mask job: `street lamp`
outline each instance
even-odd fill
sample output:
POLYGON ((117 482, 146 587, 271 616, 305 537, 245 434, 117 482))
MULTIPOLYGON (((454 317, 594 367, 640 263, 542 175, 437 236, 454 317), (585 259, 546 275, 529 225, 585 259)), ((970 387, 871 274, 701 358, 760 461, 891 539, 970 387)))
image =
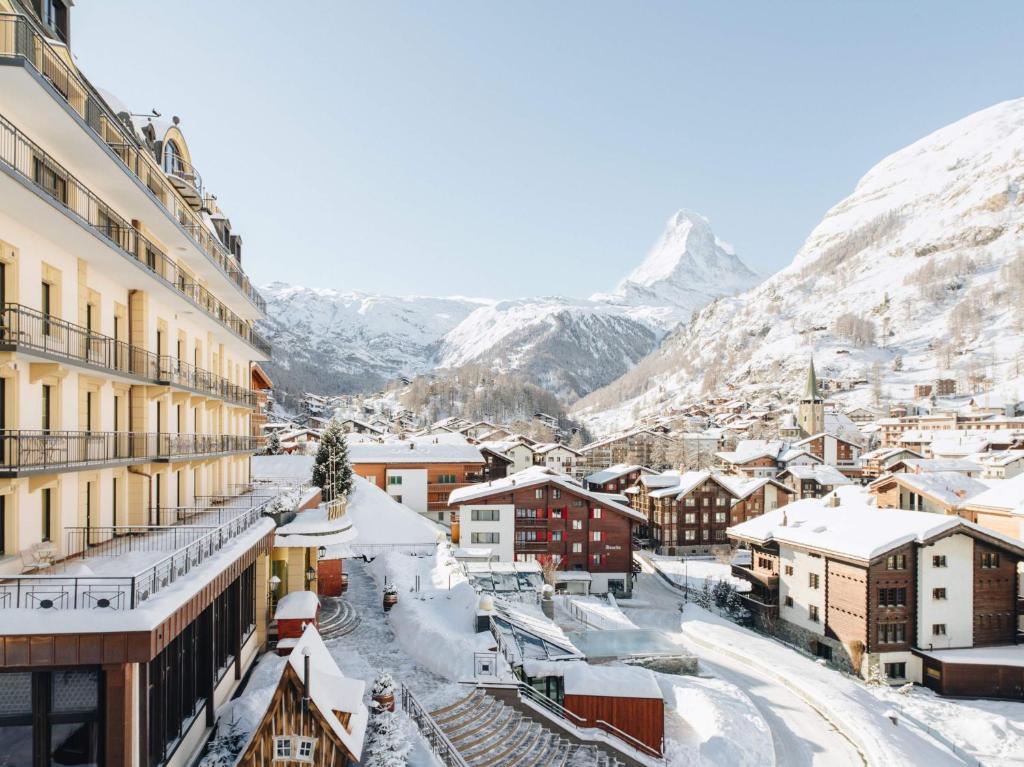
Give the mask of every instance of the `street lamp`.
POLYGON ((326 556, 327 550, 325 546, 321 545, 318 549, 318 558, 323 560, 326 556))
POLYGON ((312 566, 308 566, 305 572, 306 582, 312 582, 316 577, 316 571, 312 566))

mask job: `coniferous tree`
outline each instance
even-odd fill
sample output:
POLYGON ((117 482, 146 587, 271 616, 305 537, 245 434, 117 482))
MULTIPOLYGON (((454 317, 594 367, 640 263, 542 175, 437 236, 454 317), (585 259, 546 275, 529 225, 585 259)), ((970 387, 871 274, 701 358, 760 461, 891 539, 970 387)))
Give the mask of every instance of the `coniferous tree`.
POLYGON ((332 419, 322 435, 315 458, 312 477, 312 483, 323 490, 322 496, 324 501, 330 501, 348 494, 352 486, 352 470, 348 455, 346 436, 339 422, 332 419))
POLYGON ((283 451, 279 434, 275 431, 270 434, 267 439, 266 452, 267 455, 281 455, 283 451))

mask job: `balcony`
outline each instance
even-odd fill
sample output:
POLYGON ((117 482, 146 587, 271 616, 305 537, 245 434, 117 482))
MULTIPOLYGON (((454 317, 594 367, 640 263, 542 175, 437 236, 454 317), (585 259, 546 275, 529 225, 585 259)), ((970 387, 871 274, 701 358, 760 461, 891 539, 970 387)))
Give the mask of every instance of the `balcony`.
POLYGON ((251 408, 256 406, 256 391, 233 384, 221 377, 168 356, 158 356, 143 349, 18 304, 5 304, 0 315, 0 350, 24 353, 104 371, 159 385, 170 385, 209 395, 251 408))
POLYGON ((106 466, 168 461, 192 457, 211 457, 235 453, 251 453, 258 447, 259 439, 248 435, 221 435, 114 432, 0 430, 0 477, 15 477, 33 474, 73 471, 106 466))
POLYGON ((179 173, 164 174, 157 172, 155 160, 141 144, 134 132, 117 117, 85 81, 67 65, 55 48, 35 28, 29 18, 21 14, 0 13, 0 58, 21 60, 50 85, 59 97, 81 120, 94 137, 118 159, 125 169, 163 211, 170 223, 184 233, 217 271, 236 286, 244 297, 263 314, 266 310, 265 301, 254 288, 234 256, 205 225, 187 191, 193 188, 201 196, 201 181, 193 167, 182 167, 179 173), (180 203, 179 193, 187 201, 180 203), (179 185, 185 189, 184 193, 178 190, 179 185))
POLYGON ((164 168, 167 177, 178 192, 195 211, 203 207, 203 189, 201 176, 195 168, 181 157, 175 157, 171 166, 164 168))
MULTIPOLYGON (((273 496, 248 496, 239 499, 231 508, 205 509, 198 524, 72 528, 67 531, 67 546, 62 560, 47 573, 0 578, 0 610, 23 609, 52 611, 58 621, 60 613, 70 610, 89 610, 92 616, 138 608, 203 566, 221 550, 235 544, 240 537, 251 547, 253 539, 245 540, 244 536, 261 522, 273 496), (78 570, 85 574, 60 574, 60 568, 66 572, 78 570)), ((269 531, 273 529, 269 522, 263 526, 269 531)))
POLYGON ((549 541, 527 541, 515 540, 514 551, 522 553, 549 553, 549 541))
POLYGON ((157 278, 167 287, 181 295, 219 324, 269 358, 271 351, 269 342, 202 286, 196 283, 156 246, 33 142, 0 115, 0 164, 35 190, 54 202, 81 226, 101 236, 106 243, 157 278))

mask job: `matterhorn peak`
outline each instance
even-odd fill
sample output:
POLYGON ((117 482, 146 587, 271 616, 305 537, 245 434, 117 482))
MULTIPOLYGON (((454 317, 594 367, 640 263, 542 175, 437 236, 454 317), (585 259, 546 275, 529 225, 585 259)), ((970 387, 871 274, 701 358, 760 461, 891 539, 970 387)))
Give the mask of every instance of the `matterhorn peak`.
POLYGON ((662 308, 661 319, 667 326, 688 318, 691 314, 718 297, 743 291, 757 284, 761 279, 737 257, 732 247, 716 237, 707 218, 700 213, 687 209, 680 209, 668 219, 663 232, 642 263, 620 282, 613 293, 595 295, 592 299, 618 304, 662 308))

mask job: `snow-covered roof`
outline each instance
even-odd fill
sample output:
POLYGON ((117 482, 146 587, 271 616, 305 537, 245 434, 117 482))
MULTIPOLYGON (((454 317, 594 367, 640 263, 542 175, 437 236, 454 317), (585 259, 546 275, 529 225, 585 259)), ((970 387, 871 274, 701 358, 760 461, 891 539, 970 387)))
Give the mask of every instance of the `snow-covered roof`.
POLYGON ((625 464, 619 463, 591 474, 585 478, 587 482, 594 484, 602 484, 619 478, 635 471, 643 470, 643 466, 637 465, 625 464))
POLYGON ((1024 516, 1024 473, 1015 477, 1004 480, 990 480, 988 489, 969 498, 963 505, 972 508, 982 508, 993 509, 1024 516))
POLYGON ((459 442, 452 442, 433 437, 408 440, 399 440, 377 444, 353 444, 349 446, 349 457, 352 464, 435 463, 485 463, 484 459, 478 447, 470 444, 463 439, 459 442))
POLYGON ((954 507, 967 500, 988 490, 989 485, 958 472, 940 471, 938 472, 910 473, 900 473, 887 475, 875 481, 870 487, 881 486, 890 482, 895 482, 919 494, 927 496, 950 507, 954 507))
POLYGON ((654 699, 663 699, 662 693, 654 675, 649 669, 633 666, 597 666, 586 663, 573 663, 567 665, 563 673, 564 683, 564 691, 566 695, 654 699))
POLYGON ((800 480, 813 480, 822 485, 833 487, 852 484, 852 480, 845 476, 835 467, 822 464, 810 464, 808 465, 790 465, 780 476, 789 474, 800 480))
POLYGON ((745 499, 765 485, 770 484, 785 492, 792 494, 795 491, 772 478, 764 477, 758 477, 752 478, 739 475, 718 475, 719 481, 727 486, 739 500, 745 499))
POLYGON ((989 647, 978 647, 946 650, 916 651, 923 655, 950 664, 970 664, 1002 666, 1024 667, 1024 645, 1018 644, 989 647))
POLYGON ((363 701, 366 686, 364 681, 347 677, 341 672, 315 627, 309 624, 288 657, 288 663, 304 682, 306 656, 310 658, 310 687, 306 691, 329 726, 355 759, 360 758, 368 720, 368 710, 363 701), (350 714, 347 726, 342 723, 336 712, 350 714))
POLYGON ((895 465, 902 464, 907 468, 909 473, 953 472, 966 473, 978 473, 982 470, 979 464, 971 460, 951 458, 934 458, 930 459, 920 458, 907 458, 899 461, 895 465))
POLYGON ((278 601, 274 614, 274 620, 299 620, 303 619, 310 620, 314 619, 320 606, 317 594, 310 591, 291 591, 278 601))
POLYGON ((279 479, 288 478, 299 480, 308 480, 312 475, 312 470, 314 463, 315 457, 297 454, 289 455, 255 455, 251 457, 251 474, 254 479, 267 478, 279 479))
POLYGON ((358 530, 353 523, 353 517, 346 513, 331 519, 325 504, 315 508, 299 512, 291 522, 281 526, 277 530, 274 544, 276 548, 310 548, 329 547, 349 543, 358 537, 358 530))
POLYGON ((418 545, 429 546, 436 545, 441 529, 418 513, 396 501, 382 489, 360 476, 353 474, 353 484, 349 494, 346 514, 360 534, 355 542, 336 548, 328 547, 328 559, 340 556, 358 556, 361 545, 372 546, 383 544, 418 545))
POLYGON ((533 449, 536 454, 545 454, 559 448, 563 449, 576 455, 580 455, 580 452, 566 445, 559 443, 543 443, 534 446, 533 449))
POLYGON ((847 488, 839 494, 840 505, 829 507, 824 499, 808 499, 797 501, 729 528, 728 535, 761 544, 773 541, 826 552, 867 562, 893 549, 911 542, 923 543, 935 537, 961 528, 997 540, 1023 554, 1022 542, 977 525, 957 516, 896 509, 879 509, 871 503, 872 499, 860 488, 847 488))
POLYGON ((639 521, 646 521, 646 516, 636 511, 629 506, 610 498, 608 494, 599 493, 585 489, 580 483, 570 477, 543 466, 534 466, 516 473, 484 483, 474 484, 451 491, 448 502, 449 506, 465 503, 514 490, 548 483, 552 483, 581 497, 589 498, 604 507, 639 521))

